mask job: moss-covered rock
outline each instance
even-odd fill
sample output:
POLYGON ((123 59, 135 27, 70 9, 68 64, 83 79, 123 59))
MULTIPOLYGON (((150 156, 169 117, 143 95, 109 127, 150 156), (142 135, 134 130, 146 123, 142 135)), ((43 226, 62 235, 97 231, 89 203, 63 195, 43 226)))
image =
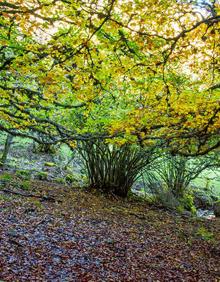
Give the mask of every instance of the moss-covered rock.
POLYGON ((36 178, 40 180, 48 180, 48 173, 46 172, 39 172, 36 174, 36 178))
POLYGON ((45 162, 45 164, 44 165, 48 167, 55 167, 57 165, 55 163, 51 162, 45 162))

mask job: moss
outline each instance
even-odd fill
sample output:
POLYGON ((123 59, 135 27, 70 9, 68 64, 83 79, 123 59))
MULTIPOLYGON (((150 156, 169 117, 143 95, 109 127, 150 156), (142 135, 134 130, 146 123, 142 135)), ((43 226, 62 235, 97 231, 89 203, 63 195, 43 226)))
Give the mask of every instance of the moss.
POLYGON ((31 178, 31 174, 30 171, 21 170, 17 170, 16 172, 16 176, 18 176, 18 177, 23 179, 28 180, 31 178))
POLYGON ((19 186, 20 186, 21 189, 26 190, 30 190, 31 184, 29 180, 25 180, 21 182, 19 186))
MULTIPOLYGON (((9 196, 0 194, 0 202, 8 201, 9 200, 9 196)), ((0 280, 0 282, 1 282, 1 281, 0 280)))
POLYGON ((67 183, 66 182, 64 178, 57 178, 56 177, 55 182, 63 184, 67 183))
POLYGON ((197 230, 196 235, 206 241, 210 241, 214 240, 214 234, 206 229, 205 227, 201 227, 197 230))
POLYGON ((45 162, 44 165, 48 167, 55 167, 57 165, 55 163, 51 162, 45 162))
POLYGON ((180 211, 182 207, 183 210, 182 211, 185 209, 188 211, 190 211, 194 216, 196 213, 196 208, 194 204, 194 199, 193 195, 189 194, 185 194, 179 201, 180 202, 180 206, 178 207, 178 211, 180 211))
POLYGON ((67 174, 65 178, 65 180, 66 182, 71 184, 76 181, 76 177, 75 176, 71 174, 67 174))
POLYGON ((44 172, 38 172, 36 176, 39 180, 47 180, 48 178, 48 173, 44 172))
POLYGON ((39 210, 42 210, 43 208, 43 207, 42 203, 38 200, 34 199, 35 200, 32 200, 33 205, 39 210))
POLYGON ((0 182, 4 182, 8 183, 8 182, 12 181, 13 177, 11 174, 7 173, 4 173, 0 175, 0 182))

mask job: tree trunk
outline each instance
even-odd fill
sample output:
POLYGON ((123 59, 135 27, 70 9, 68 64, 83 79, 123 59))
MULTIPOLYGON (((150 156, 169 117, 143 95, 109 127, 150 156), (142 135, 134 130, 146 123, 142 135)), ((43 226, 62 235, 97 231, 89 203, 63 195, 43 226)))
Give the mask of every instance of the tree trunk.
POLYGON ((0 166, 4 166, 6 162, 9 151, 10 148, 12 143, 13 137, 11 134, 7 134, 7 137, 5 142, 4 149, 2 156, 0 160, 0 166))

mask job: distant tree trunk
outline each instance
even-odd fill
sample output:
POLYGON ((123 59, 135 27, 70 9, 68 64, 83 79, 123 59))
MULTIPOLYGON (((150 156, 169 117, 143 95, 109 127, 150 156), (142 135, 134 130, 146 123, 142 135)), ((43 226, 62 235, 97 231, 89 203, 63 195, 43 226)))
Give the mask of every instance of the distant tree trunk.
POLYGON ((3 152, 2 156, 0 160, 0 166, 4 166, 6 162, 9 151, 10 148, 12 143, 13 137, 11 134, 8 134, 6 139, 3 152))

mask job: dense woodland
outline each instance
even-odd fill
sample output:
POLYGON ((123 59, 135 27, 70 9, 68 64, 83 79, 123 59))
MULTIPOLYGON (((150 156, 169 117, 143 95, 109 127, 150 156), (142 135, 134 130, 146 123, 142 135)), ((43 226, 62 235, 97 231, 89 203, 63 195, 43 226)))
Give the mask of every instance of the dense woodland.
POLYGON ((5 281, 218 281, 220 274, 219 218, 220 214, 220 2, 216 0, 162 0, 158 1, 120 0, 2 0, 0 4, 0 232, 0 280, 5 281))

